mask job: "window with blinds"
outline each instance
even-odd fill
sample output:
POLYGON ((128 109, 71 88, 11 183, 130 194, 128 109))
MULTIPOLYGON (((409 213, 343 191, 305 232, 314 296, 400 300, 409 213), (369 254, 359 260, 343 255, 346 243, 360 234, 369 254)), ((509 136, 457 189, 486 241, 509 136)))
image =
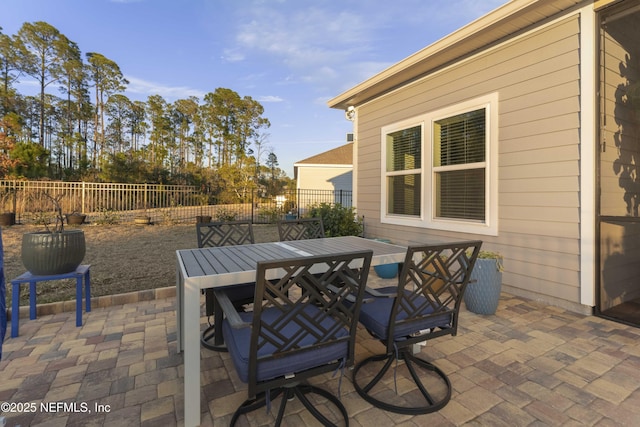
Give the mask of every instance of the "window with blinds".
POLYGON ((421 207, 421 195, 422 129, 421 125, 408 128, 386 134, 386 141, 387 205, 387 214, 419 216, 421 207))
POLYGON ((462 219, 476 221, 484 221, 486 209, 485 179, 486 157, 486 112, 484 108, 433 121, 433 173, 435 198, 434 217, 439 218, 462 219))
POLYGON ((381 223, 474 234, 498 235, 498 141, 499 95, 495 92, 453 104, 393 123, 381 128, 380 139, 382 160, 380 166, 381 203, 380 207, 381 223))

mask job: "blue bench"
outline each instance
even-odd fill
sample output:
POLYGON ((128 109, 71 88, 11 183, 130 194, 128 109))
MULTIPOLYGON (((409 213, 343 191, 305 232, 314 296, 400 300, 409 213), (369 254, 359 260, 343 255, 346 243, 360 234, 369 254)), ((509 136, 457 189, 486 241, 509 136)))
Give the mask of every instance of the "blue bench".
POLYGON ((69 279, 76 279, 76 327, 82 326, 82 308, 83 280, 84 282, 84 288, 86 312, 91 312, 90 287, 90 265, 80 265, 72 272, 62 274, 50 275, 34 275, 29 272, 24 273, 11 281, 12 287, 11 333, 11 338, 19 336, 19 305, 20 285, 24 283, 29 283, 30 319, 32 320, 36 319, 36 283, 47 281, 69 279))

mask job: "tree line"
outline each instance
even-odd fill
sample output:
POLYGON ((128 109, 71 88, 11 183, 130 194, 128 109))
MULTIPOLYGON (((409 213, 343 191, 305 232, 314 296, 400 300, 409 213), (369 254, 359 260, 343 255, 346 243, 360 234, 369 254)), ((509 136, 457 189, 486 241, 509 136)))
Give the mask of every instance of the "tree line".
POLYGON ((78 45, 47 22, 23 23, 15 35, 6 35, 0 30, 0 178, 17 178, 70 180, 94 180, 108 182, 140 182, 170 184, 187 184, 205 187, 222 199, 230 199, 246 190, 260 188, 272 195, 291 182, 278 167, 277 155, 267 144, 269 122, 260 103, 249 96, 242 97, 230 88, 218 88, 200 98, 192 96, 169 103, 159 95, 149 96, 146 102, 130 100, 124 93, 128 83, 117 63, 99 52, 88 52, 83 55, 78 45), (38 95, 22 95, 14 86, 25 76, 38 84, 38 95))

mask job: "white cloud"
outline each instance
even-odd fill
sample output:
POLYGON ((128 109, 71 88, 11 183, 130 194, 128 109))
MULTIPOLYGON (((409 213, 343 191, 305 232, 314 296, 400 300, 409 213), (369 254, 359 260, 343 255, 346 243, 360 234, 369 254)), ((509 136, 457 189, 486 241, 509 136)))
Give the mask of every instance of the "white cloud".
POLYGON ((257 7, 250 10, 250 19, 239 25, 236 40, 240 48, 247 52, 267 55, 281 61, 290 68, 307 74, 306 80, 324 77, 333 64, 344 64, 355 52, 369 50, 370 33, 359 16, 349 12, 333 12, 315 7, 292 9, 293 5, 287 5, 287 11, 281 11, 274 8, 257 7))
POLYGON ((489 11, 502 4, 505 0, 401 0, 390 2, 377 2, 373 7, 368 0, 345 0, 339 4, 310 1, 289 1, 271 2, 256 0, 251 7, 242 7, 236 26, 235 45, 225 53, 225 60, 266 61, 283 64, 288 70, 287 80, 315 84, 320 89, 339 86, 345 89, 366 79, 489 11), (389 45, 397 31, 407 33, 408 42, 398 46, 389 45), (376 13, 362 12, 363 8, 376 7, 376 13), (390 58, 389 52, 397 54, 390 58))
POLYGON ((265 96, 258 97, 258 101, 261 103, 277 103, 282 102, 285 100, 279 96, 271 95, 267 95, 265 96))
POLYGON ((242 61, 247 57, 242 52, 237 49, 225 49, 223 55, 221 59, 226 62, 238 62, 242 61))
POLYGON ((185 86, 170 86, 150 81, 145 80, 130 76, 126 76, 126 78, 129 82, 126 92, 132 94, 142 95, 145 96, 145 101, 147 96, 156 95, 160 95, 168 101, 171 102, 174 100, 187 98, 191 96, 195 96, 201 99, 206 95, 203 91, 185 86))

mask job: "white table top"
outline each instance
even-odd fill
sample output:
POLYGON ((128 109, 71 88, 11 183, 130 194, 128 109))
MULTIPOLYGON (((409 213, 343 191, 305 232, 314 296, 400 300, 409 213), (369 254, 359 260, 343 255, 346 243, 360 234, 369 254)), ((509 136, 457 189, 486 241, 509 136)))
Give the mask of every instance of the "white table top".
POLYGON ((324 255, 363 250, 373 250, 372 265, 403 262, 407 247, 352 236, 340 237, 219 247, 183 250, 177 251, 177 317, 178 351, 184 351, 185 375, 184 379, 185 417, 185 427, 200 425, 201 406, 200 397, 200 289, 232 285, 255 281, 257 261, 284 259, 303 256, 324 255))

